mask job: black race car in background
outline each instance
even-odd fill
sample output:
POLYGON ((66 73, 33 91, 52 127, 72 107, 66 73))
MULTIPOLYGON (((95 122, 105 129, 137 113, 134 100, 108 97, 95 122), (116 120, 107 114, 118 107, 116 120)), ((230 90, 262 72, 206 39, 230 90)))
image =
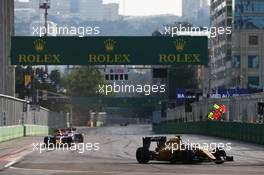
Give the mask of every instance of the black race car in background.
POLYGON ((121 123, 120 122, 120 126, 128 126, 129 123, 125 122, 121 123))

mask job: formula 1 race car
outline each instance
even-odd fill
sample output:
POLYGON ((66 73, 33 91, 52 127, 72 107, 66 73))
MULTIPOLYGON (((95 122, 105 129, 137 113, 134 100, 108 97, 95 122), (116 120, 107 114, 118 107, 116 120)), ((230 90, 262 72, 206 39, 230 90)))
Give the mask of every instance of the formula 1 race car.
POLYGON ((79 133, 76 132, 76 128, 69 128, 65 129, 56 129, 53 136, 48 136, 44 137, 44 143, 47 147, 48 146, 51 144, 55 145, 66 144, 69 146, 71 146, 72 143, 83 143, 84 139, 83 134, 79 133))
POLYGON ((215 162, 216 164, 220 164, 225 162, 226 161, 233 161, 233 156, 227 156, 225 151, 222 149, 217 148, 214 150, 210 151, 207 149, 205 149, 197 147, 191 147, 183 143, 180 136, 175 136, 177 137, 172 138, 167 141, 167 137, 144 137, 143 140, 143 147, 138 148, 136 152, 136 158, 139 163, 147 163, 151 160, 164 161, 169 161, 172 163, 177 163, 177 162, 190 164, 191 163, 211 162, 215 162), (151 142, 156 142, 157 146, 155 150, 153 151, 149 150, 150 148, 151 142))
POLYGON ((126 122, 122 123, 120 123, 120 126, 128 126, 128 123, 126 122))
POLYGON ((78 143, 83 143, 84 142, 84 138, 83 134, 76 132, 77 129, 75 128, 68 128, 67 130, 66 128, 66 133, 70 136, 72 137, 73 141, 73 142, 78 143))

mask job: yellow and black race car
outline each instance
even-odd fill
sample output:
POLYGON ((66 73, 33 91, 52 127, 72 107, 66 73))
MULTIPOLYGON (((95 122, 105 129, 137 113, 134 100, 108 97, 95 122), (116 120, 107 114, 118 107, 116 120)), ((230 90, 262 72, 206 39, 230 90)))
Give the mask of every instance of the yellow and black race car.
POLYGON ((185 163, 192 163, 211 162, 215 162, 216 164, 220 164, 225 162, 226 161, 233 161, 233 156, 227 156, 225 150, 217 148, 214 150, 210 151, 207 149, 205 149, 197 147, 191 147, 183 143, 180 136, 175 136, 177 137, 172 138, 167 141, 167 137, 144 137, 143 140, 143 147, 138 148, 136 152, 136 158, 139 163, 147 163, 151 160, 164 161, 169 161, 172 163, 178 163, 176 162, 185 163), (156 142, 157 146, 154 151, 149 150, 150 148, 151 142, 156 142))

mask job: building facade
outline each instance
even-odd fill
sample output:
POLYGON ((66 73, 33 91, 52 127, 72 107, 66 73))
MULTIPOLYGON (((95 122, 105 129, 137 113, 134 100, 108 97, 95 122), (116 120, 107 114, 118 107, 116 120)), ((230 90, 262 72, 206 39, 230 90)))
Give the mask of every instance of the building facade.
MULTIPOLYGON (((54 18, 62 20, 66 20, 70 18, 78 18, 83 20, 92 21, 97 21, 108 20, 112 21, 120 19, 119 18, 119 4, 115 3, 109 3, 105 4, 104 5, 103 0, 51 0, 50 3, 50 8, 48 11, 48 15, 54 18)), ((31 10, 33 9, 36 15, 39 16, 39 20, 43 20, 44 16, 44 11, 39 9, 39 1, 37 0, 30 0, 29 2, 25 3, 18 3, 17 1, 17 10, 18 8, 20 12, 21 11, 20 4, 30 4, 28 5, 31 10)))
POLYGON ((80 15, 84 20, 93 21, 99 21, 103 19, 103 4, 102 0, 92 0, 86 1, 88 0, 82 0, 81 2, 80 15))
POLYGON ((51 8, 50 8, 48 13, 51 15, 55 16, 57 18, 61 19, 70 17, 71 3, 71 1, 69 0, 58 0, 54 1, 54 0, 53 1, 51 0, 51 8))
MULTIPOLYGON (((221 35, 216 35, 216 37, 211 37, 210 41, 211 51, 211 55, 210 64, 211 72, 210 76, 211 88, 213 88, 229 86, 230 82, 230 77, 228 76, 230 71, 231 65, 231 59, 232 55, 231 48, 232 45, 231 40, 231 36, 233 35, 228 35, 225 34, 221 35)), ((210 22, 211 27, 217 27, 217 28, 221 27, 225 28, 233 26, 232 25, 232 0, 211 0, 210 13, 210 22)))
POLYGON ((80 3, 80 13, 79 11, 80 18, 84 19, 82 20, 95 21, 100 21, 105 20, 110 21, 114 21, 119 19, 119 4, 115 3, 111 3, 103 4, 103 0, 88 0, 90 1, 85 0, 81 0, 80 3))
POLYGON ((219 35, 215 38, 211 38, 211 43, 212 53, 210 62, 211 70, 210 79, 212 88, 217 88, 221 87, 230 88, 262 88, 264 84, 264 75, 263 68, 264 62, 263 58, 264 38, 264 1, 260 0, 211 0, 210 14, 211 18, 211 27, 228 27, 232 26, 232 35, 219 35))
POLYGON ((233 26, 234 30, 232 38, 232 62, 231 85, 238 87, 237 86, 244 88, 264 88, 264 24, 264 0, 233 0, 233 26))
POLYGON ((198 16, 198 12, 201 6, 200 5, 200 0, 183 0, 182 5, 182 17, 188 21, 189 20, 193 18, 196 18, 198 16))
POLYGON ((208 7, 208 0, 183 0, 182 3, 182 16, 184 19, 188 21, 194 18, 197 18, 199 15, 199 13, 201 9, 206 9, 204 8, 208 7))
POLYGON ((14 74, 14 68, 11 64, 10 54, 11 42, 11 37, 14 33, 14 1, 12 0, 1 0, 0 3, 0 55, 0 94, 3 94, 13 96, 15 95, 15 83, 14 79, 15 75, 14 74))

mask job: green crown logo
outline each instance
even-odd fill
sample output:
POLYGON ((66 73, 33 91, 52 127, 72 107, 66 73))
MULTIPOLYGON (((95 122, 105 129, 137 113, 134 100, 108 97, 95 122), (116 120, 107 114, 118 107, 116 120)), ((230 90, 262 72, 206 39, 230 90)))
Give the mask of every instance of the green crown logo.
POLYGON ((182 52, 184 50, 186 43, 187 42, 182 39, 177 39, 175 42, 175 47, 178 52, 182 52))
POLYGON ((37 52, 42 52, 44 50, 45 46, 45 41, 42 39, 37 39, 34 43, 34 47, 37 52))
POLYGON ((114 50, 116 42, 114 40, 110 39, 109 39, 104 42, 105 46, 105 50, 108 52, 112 52, 114 50))

